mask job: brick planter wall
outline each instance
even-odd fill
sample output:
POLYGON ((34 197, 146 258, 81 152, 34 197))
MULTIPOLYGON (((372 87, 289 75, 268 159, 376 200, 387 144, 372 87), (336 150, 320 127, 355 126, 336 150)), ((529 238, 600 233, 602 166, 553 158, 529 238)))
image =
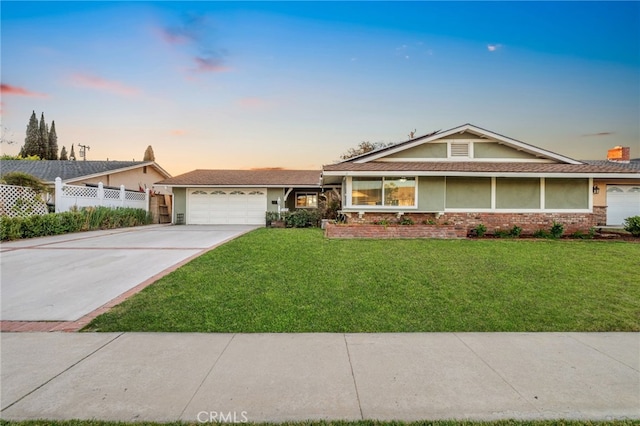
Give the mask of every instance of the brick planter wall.
POLYGON ((530 235, 540 229, 549 230, 555 221, 564 225, 564 234, 570 234, 578 231, 587 232, 592 227, 596 227, 599 222, 598 215, 589 213, 446 213, 439 218, 438 222, 444 221, 470 230, 481 224, 486 226, 488 235, 494 233, 496 230, 507 231, 516 225, 522 228, 522 233, 530 235))
POLYGON ((466 229, 452 225, 388 225, 388 226, 368 224, 336 224, 328 223, 325 228, 325 237, 330 238, 397 238, 401 239, 416 238, 429 238, 446 239, 465 238, 467 233, 466 229))
MULTIPOLYGON (((385 238, 385 234, 390 238, 451 238, 447 234, 451 235, 453 229, 454 238, 460 238, 465 236, 479 224, 483 224, 487 229, 487 234, 493 234, 496 230, 508 231, 515 225, 521 227, 523 235, 531 235, 540 229, 549 230, 554 222, 564 224, 564 234, 570 234, 577 231, 588 232, 590 228, 606 225, 606 207, 594 206, 593 213, 446 213, 438 217, 432 213, 406 213, 399 218, 394 213, 366 213, 360 218, 357 213, 348 214, 348 224, 356 224, 367 229, 352 232, 366 236, 376 231, 379 238, 385 238), (406 228, 400 231, 390 230, 383 234, 378 228, 384 228, 383 225, 372 225, 372 222, 386 221, 392 224, 387 229, 406 228), (394 225, 403 219, 412 219, 416 225, 410 226, 394 225), (438 225, 421 225, 425 222, 434 223, 438 225), (450 230, 448 231, 434 231, 439 228, 450 230), (413 231, 413 236, 404 236, 413 231), (378 230, 369 230, 370 226, 378 230)), ((350 231, 332 231, 338 233, 334 238, 345 238, 358 237, 355 235, 349 235, 350 231)))

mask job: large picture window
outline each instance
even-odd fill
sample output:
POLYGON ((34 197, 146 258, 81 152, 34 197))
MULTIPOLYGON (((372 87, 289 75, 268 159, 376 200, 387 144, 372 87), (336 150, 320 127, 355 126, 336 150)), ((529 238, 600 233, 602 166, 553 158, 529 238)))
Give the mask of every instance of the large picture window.
POLYGON ((416 182, 415 178, 381 177, 353 177, 352 182, 351 198, 353 206, 370 206, 393 207, 416 207, 416 182))

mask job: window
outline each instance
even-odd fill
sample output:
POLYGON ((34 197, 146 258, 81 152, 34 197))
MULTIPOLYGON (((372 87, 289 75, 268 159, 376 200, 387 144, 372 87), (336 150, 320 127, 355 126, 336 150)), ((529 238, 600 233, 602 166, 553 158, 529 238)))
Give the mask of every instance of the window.
POLYGON ((296 208, 317 208, 318 204, 317 195, 316 193, 296 193, 296 208))
POLYGON ((351 195, 353 206, 413 207, 416 207, 416 182, 415 178, 395 177, 382 178, 374 177, 354 177, 352 180, 352 188, 351 195))
POLYGON ((470 177, 447 177, 446 182, 445 197, 446 201, 445 206, 448 209, 491 209, 491 198, 492 191, 491 178, 480 177, 476 178, 470 177))

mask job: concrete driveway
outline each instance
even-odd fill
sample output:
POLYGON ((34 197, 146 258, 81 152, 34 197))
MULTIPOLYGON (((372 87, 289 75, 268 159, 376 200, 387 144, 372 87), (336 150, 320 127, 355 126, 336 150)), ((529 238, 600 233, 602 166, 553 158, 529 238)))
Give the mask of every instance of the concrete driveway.
POLYGON ((257 228, 253 226, 232 225, 192 226, 153 225, 141 227, 79 233, 2 243, 0 247, 1 306, 0 317, 3 321, 76 321, 142 283, 149 283, 181 264, 231 239, 257 228))

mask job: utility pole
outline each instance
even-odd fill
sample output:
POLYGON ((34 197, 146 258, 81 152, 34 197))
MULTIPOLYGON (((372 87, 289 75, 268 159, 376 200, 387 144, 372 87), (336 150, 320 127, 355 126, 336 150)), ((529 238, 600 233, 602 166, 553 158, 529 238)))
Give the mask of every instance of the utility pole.
POLYGON ((86 150, 90 150, 90 147, 86 145, 78 144, 79 148, 80 148, 80 152, 79 154, 82 159, 83 157, 83 161, 86 161, 86 150))

